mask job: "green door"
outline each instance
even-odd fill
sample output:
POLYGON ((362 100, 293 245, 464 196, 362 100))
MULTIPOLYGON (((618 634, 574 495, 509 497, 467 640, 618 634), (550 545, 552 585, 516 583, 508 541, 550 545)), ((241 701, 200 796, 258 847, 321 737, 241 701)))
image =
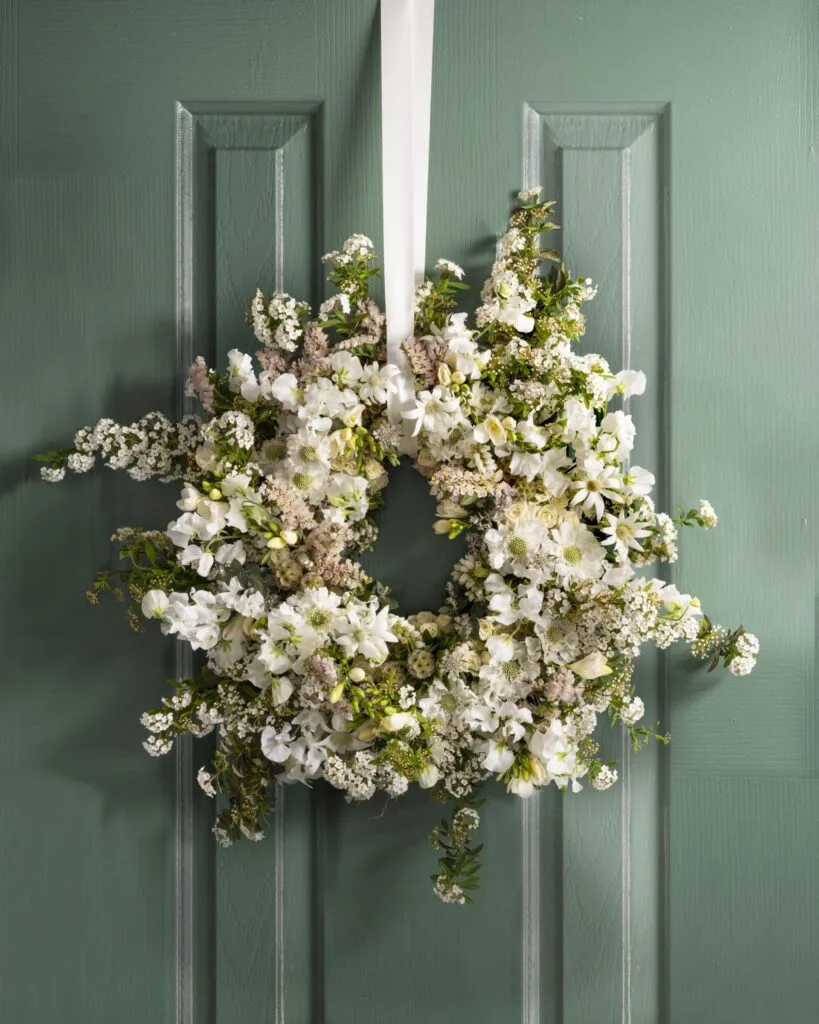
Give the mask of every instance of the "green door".
MULTIPOLYGON (((764 656, 750 680, 706 674, 685 661, 643 656, 638 682, 649 713, 673 731, 673 746, 622 759, 620 790, 519 801, 495 793, 484 811, 485 883, 475 908, 443 907, 430 892, 428 833, 437 809, 421 798, 350 808, 333 792, 289 789, 266 842, 216 852, 209 830, 212 806, 193 784, 207 752, 185 748, 176 762, 144 755, 139 715, 164 693, 176 652, 158 633, 134 637, 115 607, 88 608, 82 594, 95 571, 111 563, 110 533, 121 523, 165 526, 170 511, 162 490, 100 473, 51 489, 39 483, 29 455, 64 443, 78 424, 177 406, 188 347, 214 361, 250 344, 241 312, 258 285, 319 297, 318 256, 355 230, 381 237, 377 0, 146 0, 133 4, 72 0, 2 0, 1 47, 3 428, 2 515, 5 638, 0 718, 4 824, 1 833, 0 1019, 11 1024, 416 1024, 805 1024, 819 1018, 819 797, 814 680, 817 310, 819 191, 816 148, 819 7, 809 0, 723 2, 638 0, 439 0, 436 18, 427 254, 461 262, 476 285, 485 277, 515 189, 540 183, 558 201, 565 257, 599 284, 586 349, 647 371, 650 392, 636 405, 640 462, 656 470, 664 504, 708 496, 722 515, 716 536, 689 536, 673 576, 725 621, 742 621, 761 636, 764 656)), ((432 507, 419 480, 399 470, 371 565, 410 610, 435 604, 455 549, 431 535, 432 507)))

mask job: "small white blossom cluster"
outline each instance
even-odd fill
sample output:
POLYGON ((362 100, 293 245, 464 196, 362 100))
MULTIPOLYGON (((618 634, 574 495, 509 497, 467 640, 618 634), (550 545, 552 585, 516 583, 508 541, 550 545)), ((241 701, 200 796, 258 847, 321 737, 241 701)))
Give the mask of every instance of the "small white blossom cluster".
POLYGON ((700 520, 702 525, 708 529, 714 528, 718 522, 718 518, 712 505, 706 499, 702 499, 699 503, 698 510, 700 520))
POLYGON ((294 352, 302 335, 301 318, 306 308, 303 304, 297 303, 295 299, 283 293, 274 293, 267 302, 262 292, 258 290, 251 305, 249 314, 256 338, 265 347, 277 347, 285 352, 294 352))
POLYGON ((79 474, 89 472, 99 459, 110 469, 124 471, 133 479, 141 481, 156 477, 167 482, 183 475, 199 442, 199 420, 189 416, 175 424, 160 412, 151 412, 132 424, 122 425, 108 419, 102 419, 92 427, 81 428, 75 435, 73 450, 48 453, 53 463, 40 468, 41 477, 47 482, 59 482, 64 479, 66 470, 79 474))
MULTIPOLYGON (((542 278, 539 236, 549 228, 549 205, 527 191, 501 243, 474 330, 454 307, 463 269, 444 259, 416 294, 416 334, 405 347, 418 387, 405 427, 417 440, 416 464, 437 500, 436 533, 467 536, 467 553, 454 568, 444 608, 403 617, 392 610, 386 590, 366 575, 354 557, 377 536, 372 513, 384 498, 388 466, 398 461, 401 433, 386 415, 400 370, 385 360, 384 317, 368 295, 375 257, 370 239, 358 234, 324 258, 337 291, 310 320, 307 306, 284 294, 255 295, 247 317, 264 349, 256 356, 232 349, 224 375, 197 361, 189 381, 211 418, 172 424, 157 413, 124 428, 107 419, 78 433, 72 451, 51 453, 45 479, 90 469, 96 457, 137 477, 182 478, 175 517, 162 533, 128 529, 117 533, 133 568, 119 575, 144 616, 203 656, 204 668, 142 719, 149 754, 167 754, 178 735, 219 733, 215 760, 196 775, 203 792, 230 798, 214 829, 219 843, 258 837, 278 785, 323 779, 351 800, 401 796, 413 783, 457 804, 451 823, 433 834, 444 855, 433 887, 443 901, 463 904, 476 884, 477 853, 469 844, 480 819, 473 802, 481 784, 494 777, 516 796, 527 797, 549 784, 577 792, 585 779, 602 792, 616 783, 617 771, 600 760, 594 735, 601 712, 623 726, 638 745, 654 732, 641 725, 646 707, 631 685, 632 663, 648 641, 663 649, 683 639, 699 657, 721 660, 737 676, 751 671, 760 645, 752 634, 711 625, 694 597, 637 570, 677 559, 677 525, 713 527, 717 517, 708 501, 674 519, 654 509, 652 472, 630 462, 636 427, 618 400, 644 393, 645 376, 634 370, 613 371, 601 356, 574 352, 586 322, 580 306, 595 295, 589 279, 542 278)), ((105 573, 93 594, 115 586, 105 573)))
POLYGON ((730 659, 728 666, 731 673, 736 676, 743 676, 749 674, 755 666, 759 649, 759 640, 751 633, 743 632, 735 641, 736 654, 730 659))

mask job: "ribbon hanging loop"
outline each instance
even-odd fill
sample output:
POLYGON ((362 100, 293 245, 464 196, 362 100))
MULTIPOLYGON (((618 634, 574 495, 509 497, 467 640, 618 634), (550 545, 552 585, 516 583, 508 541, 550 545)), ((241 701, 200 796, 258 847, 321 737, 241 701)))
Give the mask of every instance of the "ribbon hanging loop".
POLYGON ((414 291, 424 278, 425 258, 434 14, 434 0, 381 0, 381 90, 382 136, 383 250, 383 266, 387 331, 387 359, 399 367, 397 394, 390 396, 389 412, 392 423, 401 423, 403 415, 412 407, 414 389, 412 375, 402 344, 414 331, 414 291))

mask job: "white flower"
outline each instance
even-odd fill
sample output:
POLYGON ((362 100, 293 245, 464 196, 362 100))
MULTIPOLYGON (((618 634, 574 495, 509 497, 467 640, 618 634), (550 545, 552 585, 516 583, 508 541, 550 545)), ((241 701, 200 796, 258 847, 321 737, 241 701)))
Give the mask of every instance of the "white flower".
POLYGON ((540 476, 548 492, 555 497, 561 496, 569 484, 569 479, 561 470, 572 465, 571 461, 567 456, 564 448, 550 449, 541 456, 541 463, 540 476))
POLYGON ((513 776, 509 781, 507 785, 507 791, 521 798, 527 798, 532 796, 535 791, 535 783, 531 780, 513 776))
POLYGON ((481 444, 492 443, 497 449, 506 444, 508 437, 507 431, 503 424, 497 416, 489 416, 480 424, 474 427, 473 433, 476 441, 481 444))
POLYGON ((489 563, 492 569, 510 571, 519 576, 526 577, 537 570, 533 561, 547 539, 547 532, 539 521, 530 519, 522 519, 515 522, 514 526, 502 525, 496 529, 489 529, 485 536, 485 543, 488 551, 489 563))
POLYGON ((340 310, 342 314, 348 315, 351 309, 349 297, 342 293, 333 296, 321 303, 318 313, 318 317, 319 321, 326 321, 336 310, 340 310))
POLYGON ((535 307, 536 302, 525 289, 522 294, 512 296, 501 302, 498 318, 500 322, 509 324, 517 331, 521 333, 528 333, 533 330, 535 323, 534 318, 527 314, 535 307))
POLYGON ((481 352, 473 338, 473 334, 466 326, 466 313, 453 313, 448 317, 446 326, 438 333, 447 346, 446 363, 452 371, 461 372, 467 379, 478 379, 491 354, 488 350, 481 352))
POLYGON ((230 390, 234 392, 240 392, 245 382, 251 380, 256 383, 251 356, 237 349, 233 349, 228 352, 228 382, 230 390))
POLYGON ((239 564, 244 564, 246 560, 246 554, 244 546, 240 540, 235 542, 222 544, 215 552, 215 559, 219 564, 228 565, 235 562, 239 564))
POLYGON ((511 661, 515 654, 516 650, 516 645, 512 636, 507 634, 496 635, 490 636, 486 642, 487 648, 494 662, 505 663, 511 661))
POLYGON ((644 703, 641 698, 636 696, 624 701, 619 713, 620 720, 625 724, 630 726, 634 725, 642 719, 645 710, 644 703))
POLYGON ((544 459, 540 454, 517 451, 513 451, 510 459, 509 470, 513 475, 522 477, 530 482, 540 475, 544 468, 544 459))
POLYGON ((347 520, 353 522, 359 521, 365 517, 369 508, 367 492, 368 484, 366 478, 359 476, 350 476, 346 474, 337 474, 331 478, 326 490, 327 498, 333 509, 325 513, 328 519, 335 521, 342 521, 347 520))
POLYGON ((622 512, 617 518, 610 513, 606 514, 607 525, 602 528, 602 533, 609 535, 601 542, 605 545, 612 545, 620 561, 624 561, 628 558, 630 550, 642 551, 641 539, 650 536, 650 532, 638 518, 637 513, 627 516, 622 512))
POLYGON ((347 606, 345 618, 337 624, 338 642, 349 656, 360 654, 373 662, 380 663, 386 660, 388 650, 387 643, 398 641, 389 626, 389 608, 383 607, 377 613, 373 604, 358 606, 352 603, 347 606))
POLYGON ((287 701, 292 694, 294 689, 293 684, 289 677, 283 676, 274 676, 268 680, 268 684, 274 706, 279 706, 287 701))
POLYGON ((503 625, 511 625, 520 620, 534 620, 538 618, 543 602, 543 593, 535 586, 529 586, 516 591, 509 587, 499 573, 492 573, 485 581, 486 592, 491 595, 489 605, 492 620, 503 625))
POLYGON ((284 763, 289 757, 293 739, 291 726, 288 722, 280 729, 269 726, 262 731, 260 740, 262 752, 268 759, 275 763, 284 763))
POLYGON ((302 393, 298 385, 297 378, 291 373, 286 373, 276 377, 271 386, 271 394, 287 411, 294 412, 298 409, 302 398, 302 393))
POLYGON ((147 592, 143 597, 141 605, 142 614, 147 618, 163 618, 168 608, 169 602, 167 594, 160 590, 155 589, 147 592))
POLYGON ((547 445, 548 437, 546 430, 542 427, 534 424, 532 414, 527 419, 518 421, 516 427, 516 432, 522 441, 538 449, 542 449, 547 445))
POLYGON ((562 788, 577 775, 579 767, 577 760, 577 750, 575 742, 563 722, 555 717, 546 730, 536 730, 529 739, 529 749, 540 762, 548 775, 562 788))
POLYGON ((200 768, 197 774, 197 782, 204 793, 211 797, 216 797, 216 790, 213 783, 213 776, 203 767, 200 768))
POLYGON ((605 464, 598 458, 588 457, 584 459, 572 486, 576 490, 571 502, 572 506, 580 506, 581 511, 587 515, 594 515, 595 519, 600 520, 604 512, 604 498, 613 501, 620 501, 619 491, 621 484, 615 468, 605 464))
POLYGON ((656 581, 660 586, 658 595, 661 603, 661 614, 666 618, 675 621, 680 621, 689 616, 697 617, 702 615, 699 599, 690 595, 681 593, 673 584, 661 585, 660 581, 656 581))
POLYGON ((550 533, 549 553, 554 560, 555 571, 565 580, 585 580, 596 579, 602 574, 605 557, 604 550, 588 529, 581 525, 570 522, 565 522, 550 533))
POLYGON ((732 675, 737 676, 743 676, 748 674, 752 671, 756 664, 756 659, 751 657, 733 657, 728 664, 728 668, 732 675))
POLYGON ((343 622, 344 611, 341 607, 341 597, 324 587, 318 587, 307 589, 295 597, 290 599, 292 606, 300 615, 301 621, 298 627, 298 633, 301 638, 300 643, 304 643, 305 634, 314 635, 319 640, 333 632, 343 622))
POLYGON ((715 528, 718 522, 718 518, 714 509, 710 502, 705 499, 701 499, 698 508, 698 512, 702 525, 707 529, 715 528))
POLYGON ((514 762, 515 754, 505 743, 493 740, 488 740, 483 748, 484 757, 481 763, 486 770, 495 774, 501 774, 509 769, 514 762))
POLYGON ((411 738, 418 736, 420 732, 420 725, 416 716, 408 712, 396 712, 382 718, 380 722, 380 727, 384 732, 391 733, 395 732, 406 731, 407 736, 411 738))
POLYGON ((367 257, 373 252, 374 248, 372 240, 368 237, 360 233, 356 233, 347 238, 343 245, 343 250, 345 254, 361 257, 367 257))
POLYGON ((214 563, 214 555, 196 545, 190 544, 178 554, 177 561, 182 565, 192 565, 200 576, 207 577, 214 563))
POLYGON ((635 574, 635 570, 629 562, 625 562, 621 565, 608 567, 602 577, 602 582, 613 589, 618 589, 624 586, 635 574))
POLYGON ((204 495, 199 492, 196 488, 189 484, 185 484, 182 489, 180 500, 176 504, 181 511, 188 512, 195 511, 200 501, 204 499, 204 495))
POLYGON ((464 275, 464 270, 458 265, 447 259, 441 258, 436 261, 435 268, 440 271, 445 272, 459 279, 462 279, 464 275))
POLYGON ((594 789, 600 791, 604 791, 612 787, 618 781, 618 772, 606 765, 602 765, 597 774, 592 780, 591 784, 594 789))
POLYGON ((522 286, 516 275, 510 270, 500 270, 496 267, 482 294, 489 300, 484 308, 488 313, 489 318, 511 326, 520 333, 530 333, 534 327, 534 317, 527 315, 537 304, 528 289, 522 286))
POLYGON ((423 429, 435 435, 447 436, 454 428, 457 421, 454 415, 460 411, 460 401, 446 390, 438 386, 431 391, 425 390, 420 392, 415 402, 415 408, 405 413, 405 418, 409 420, 416 420, 412 436, 418 436, 423 429))
POLYGON ((325 376, 305 387, 301 402, 298 408, 298 417, 308 423, 316 431, 331 430, 333 419, 341 416, 344 411, 359 404, 355 391, 348 389, 341 389, 325 376))
POLYGON ((329 442, 326 434, 317 432, 308 426, 288 436, 287 441, 288 466, 293 471, 313 474, 320 473, 329 468, 330 450, 329 442))
POLYGON ((630 466, 624 473, 623 480, 624 484, 632 494, 646 496, 650 494, 655 484, 655 477, 651 472, 638 466, 630 466))
POLYGON ((359 358, 346 351, 332 353, 329 361, 333 371, 333 378, 341 388, 359 382, 364 374, 364 369, 359 358))
POLYGON ((616 374, 616 384, 614 391, 626 397, 637 396, 644 394, 646 386, 646 376, 642 371, 624 370, 616 374))
POLYGON ((397 386, 395 379, 400 373, 399 368, 391 362, 379 367, 377 363, 371 363, 364 366, 359 388, 359 394, 362 400, 369 403, 386 404, 389 394, 397 392, 397 386))
POLYGON ((599 450, 615 452, 618 459, 626 459, 632 450, 636 429, 631 416, 619 410, 609 413, 604 417, 600 425, 600 442, 598 446, 599 450), (609 435, 612 443, 607 444, 605 435, 609 435))
POLYGON ((596 418, 594 410, 587 406, 582 398, 570 397, 564 402, 564 415, 566 424, 564 432, 564 440, 575 444, 579 440, 585 447, 588 443, 590 438, 596 434, 596 418))

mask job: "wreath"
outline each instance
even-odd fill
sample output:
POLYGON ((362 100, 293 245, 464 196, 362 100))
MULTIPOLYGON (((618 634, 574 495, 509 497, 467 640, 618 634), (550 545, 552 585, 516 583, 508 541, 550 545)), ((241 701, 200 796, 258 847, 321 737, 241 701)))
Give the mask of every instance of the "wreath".
POLYGON ((388 409, 400 370, 386 358, 385 318, 369 293, 378 268, 371 240, 356 234, 324 258, 335 293, 316 312, 288 295, 256 293, 247 316, 261 347, 256 358, 233 349, 224 375, 195 360, 186 386, 208 415, 173 421, 156 411, 127 426, 106 419, 77 433, 72 448, 40 455, 46 481, 90 470, 97 460, 138 480, 182 481, 178 515, 164 531, 124 528, 116 533, 127 568, 99 574, 87 596, 95 604, 103 591, 127 600, 133 628, 147 618, 203 655, 196 675, 172 682, 176 692, 142 717, 150 755, 168 754, 178 736, 219 733, 213 762, 197 773, 205 794, 227 798, 213 829, 219 842, 259 838, 279 784, 324 780, 354 801, 402 796, 413 782, 453 808, 431 837, 440 854, 433 889, 446 902, 465 903, 477 884, 480 792, 492 778, 525 798, 549 783, 577 792, 585 778, 598 791, 616 783, 616 766, 600 759, 594 733, 601 713, 628 731, 635 747, 664 736, 641 723, 645 707, 631 684, 633 662, 648 640, 660 648, 685 640, 696 655, 744 676, 754 665, 759 642, 741 628, 731 631, 711 624, 695 598, 637 570, 654 563, 675 561, 678 526, 716 526, 717 518, 707 500, 673 518, 654 509, 651 472, 628 462, 636 430, 622 400, 642 394, 646 377, 633 370, 612 371, 603 357, 573 351, 586 326, 582 306, 596 294, 590 279, 571 279, 557 254, 540 248, 553 206, 527 190, 513 212, 471 329, 456 308, 464 271, 445 259, 416 291, 416 334, 403 345, 417 388, 403 425, 388 409), (437 504, 436 533, 467 537, 467 553, 454 566, 441 610, 402 616, 383 585, 366 574, 355 557, 376 541, 374 513, 384 501, 389 467, 398 464, 407 436, 437 504))

